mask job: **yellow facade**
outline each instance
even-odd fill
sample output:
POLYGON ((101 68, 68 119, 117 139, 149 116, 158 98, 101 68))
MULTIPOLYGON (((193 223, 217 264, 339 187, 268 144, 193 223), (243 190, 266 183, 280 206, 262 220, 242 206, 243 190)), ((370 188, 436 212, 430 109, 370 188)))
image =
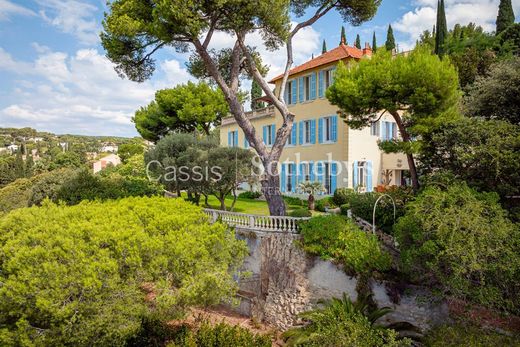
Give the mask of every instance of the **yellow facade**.
MULTIPOLYGON (((401 185, 402 170, 408 170, 406 156, 399 154, 386 155, 382 153, 378 146, 378 140, 385 136, 380 133, 384 130, 396 137, 395 123, 392 128, 393 120, 391 116, 382 116, 379 122, 379 135, 372 135, 377 130, 370 127, 360 130, 350 129, 341 118, 337 117, 337 107, 331 105, 325 97, 325 89, 323 85, 323 97, 319 96, 321 77, 338 63, 335 62, 289 76, 289 82, 296 81, 297 102, 288 106, 290 111, 295 114, 296 134, 296 144, 286 146, 280 159, 280 163, 295 163, 296 170, 300 169, 299 163, 306 162, 316 163, 321 162, 335 162, 335 168, 334 187, 328 179, 329 194, 333 192, 331 188, 347 187, 370 191, 380 184, 393 185, 401 185), (333 141, 319 141, 320 124, 325 122, 318 119, 336 115, 336 136, 333 141), (310 144, 301 143, 300 127, 305 120, 315 120, 315 142, 310 144), (316 95, 314 99, 300 102, 302 77, 311 76, 315 74, 315 86, 310 85, 316 95)), ((248 114, 259 138, 264 138, 264 127, 274 124, 277 131, 282 125, 282 117, 278 110, 271 106, 248 114)), ((240 147, 247 147, 244 134, 233 118, 229 117, 223 120, 220 130, 221 146, 234 145, 234 141, 240 147), (229 133, 237 131, 237 138, 229 133)), ((309 96, 309 78, 304 84, 303 92, 305 97, 309 96)), ((306 179, 301 172, 296 172, 296 184, 306 179)), ((276 90, 280 90, 280 79, 276 83, 276 90)), ((287 187, 281 191, 288 193, 287 187)), ((325 133, 326 125, 321 127, 325 133)), ((282 170, 283 176, 288 174, 282 170)), ((302 127, 307 130, 307 124, 302 127)), ((268 143, 269 138, 263 141, 268 143)), ((289 181, 287 177, 285 184, 289 181)))

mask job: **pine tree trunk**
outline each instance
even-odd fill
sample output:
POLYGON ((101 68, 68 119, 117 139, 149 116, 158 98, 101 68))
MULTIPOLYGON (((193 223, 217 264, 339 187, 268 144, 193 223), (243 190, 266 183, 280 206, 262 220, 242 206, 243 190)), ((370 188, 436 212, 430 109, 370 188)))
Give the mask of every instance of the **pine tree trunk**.
MULTIPOLYGON (((419 182, 416 165, 415 164, 414 158, 412 153, 406 153, 407 159, 408 164, 412 182, 412 185, 414 192, 418 191, 420 187, 419 182)), ((401 117, 397 111, 394 111, 389 113, 391 114, 395 120, 401 134, 403 142, 411 142, 410 136, 406 130, 402 121, 401 117)))
POLYGON ((285 216, 286 212, 285 203, 283 197, 279 188, 280 184, 279 176, 278 176, 277 172, 272 174, 266 174, 266 178, 262 182, 262 191, 265 197, 269 207, 270 215, 275 216, 285 216))

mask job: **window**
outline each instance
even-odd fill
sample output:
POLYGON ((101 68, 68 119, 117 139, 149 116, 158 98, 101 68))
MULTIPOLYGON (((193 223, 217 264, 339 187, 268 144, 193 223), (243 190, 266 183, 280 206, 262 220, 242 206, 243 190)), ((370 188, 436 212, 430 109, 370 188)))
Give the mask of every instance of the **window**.
POLYGON ((304 84, 304 101, 310 100, 311 79, 311 77, 310 76, 307 76, 303 78, 304 84))
POLYGON ((358 176, 357 186, 362 187, 366 187, 366 162, 362 161, 359 161, 357 166, 358 176))
POLYGON ((292 80, 292 81, 287 82, 286 88, 286 92, 285 93, 287 97, 286 100, 285 100, 288 105, 297 103, 296 102, 296 81, 292 80))
POLYGON ((304 143, 307 144, 311 143, 311 121, 305 121, 303 122, 304 126, 304 143))
POLYGON ((397 139, 398 135, 397 134, 397 124, 393 122, 389 122, 385 121, 381 123, 383 123, 382 130, 382 135, 381 133, 382 140, 388 140, 397 139))
POLYGON ((332 118, 330 117, 326 117, 324 120, 324 140, 325 142, 329 142, 333 141, 332 130, 332 118))
POLYGON ((379 121, 375 122, 372 122, 371 125, 370 132, 372 136, 379 136, 380 134, 380 125, 379 121))
POLYGON ((292 186, 293 181, 294 171, 293 173, 294 164, 288 164, 287 167, 287 178, 286 183, 287 181, 286 187, 287 187, 286 191, 288 192, 292 192, 293 190, 293 184, 292 186))
POLYGON ((264 128, 266 128, 266 134, 265 143, 267 146, 271 146, 274 144, 274 140, 275 134, 274 125, 268 125, 264 128))
POLYGON ((325 72, 325 89, 329 88, 333 83, 334 79, 335 69, 331 69, 326 71, 325 72))
POLYGON ((302 173, 301 171, 302 182, 311 181, 310 170, 310 164, 308 163, 303 163, 302 162, 301 167, 302 173))
POLYGON ((288 146, 293 146, 297 145, 296 141, 297 141, 296 137, 297 133, 297 126, 295 122, 292 127, 292 129, 286 144, 288 146))
POLYGON ((236 130, 234 131, 232 131, 228 132, 228 147, 238 147, 238 131, 236 130))
POLYGON ((324 187, 327 195, 328 194, 332 194, 332 186, 331 181, 332 183, 331 170, 330 163, 326 162, 324 164, 324 187))

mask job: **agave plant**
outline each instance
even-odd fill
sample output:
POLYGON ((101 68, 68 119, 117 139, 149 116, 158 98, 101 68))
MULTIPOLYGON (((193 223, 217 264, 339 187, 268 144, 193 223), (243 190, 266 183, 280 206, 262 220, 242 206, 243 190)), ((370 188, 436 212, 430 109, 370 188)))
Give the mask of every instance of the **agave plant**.
POLYGON ((411 346, 411 340, 399 338, 397 333, 389 327, 376 323, 378 319, 393 311, 389 307, 377 308, 372 305, 372 294, 358 296, 358 300, 354 302, 344 293, 342 297, 320 302, 323 306, 317 309, 305 312, 299 315, 309 323, 304 326, 291 329, 284 333, 285 342, 290 346, 321 346, 325 347, 332 346, 336 347, 343 346, 411 346))
POLYGON ((316 181, 314 182, 308 181, 307 181, 300 183, 298 186, 298 190, 304 193, 309 194, 308 201, 308 209, 312 211, 313 210, 315 209, 315 195, 316 195, 326 190, 324 188, 321 183, 316 181))

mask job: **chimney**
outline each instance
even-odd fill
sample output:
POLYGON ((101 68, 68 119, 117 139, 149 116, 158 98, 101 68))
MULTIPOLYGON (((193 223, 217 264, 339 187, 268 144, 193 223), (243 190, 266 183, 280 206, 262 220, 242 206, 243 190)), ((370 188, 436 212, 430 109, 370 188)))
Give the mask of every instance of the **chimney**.
POLYGON ((368 42, 365 43, 365 48, 363 50, 363 55, 366 56, 371 56, 372 54, 372 50, 368 42))

